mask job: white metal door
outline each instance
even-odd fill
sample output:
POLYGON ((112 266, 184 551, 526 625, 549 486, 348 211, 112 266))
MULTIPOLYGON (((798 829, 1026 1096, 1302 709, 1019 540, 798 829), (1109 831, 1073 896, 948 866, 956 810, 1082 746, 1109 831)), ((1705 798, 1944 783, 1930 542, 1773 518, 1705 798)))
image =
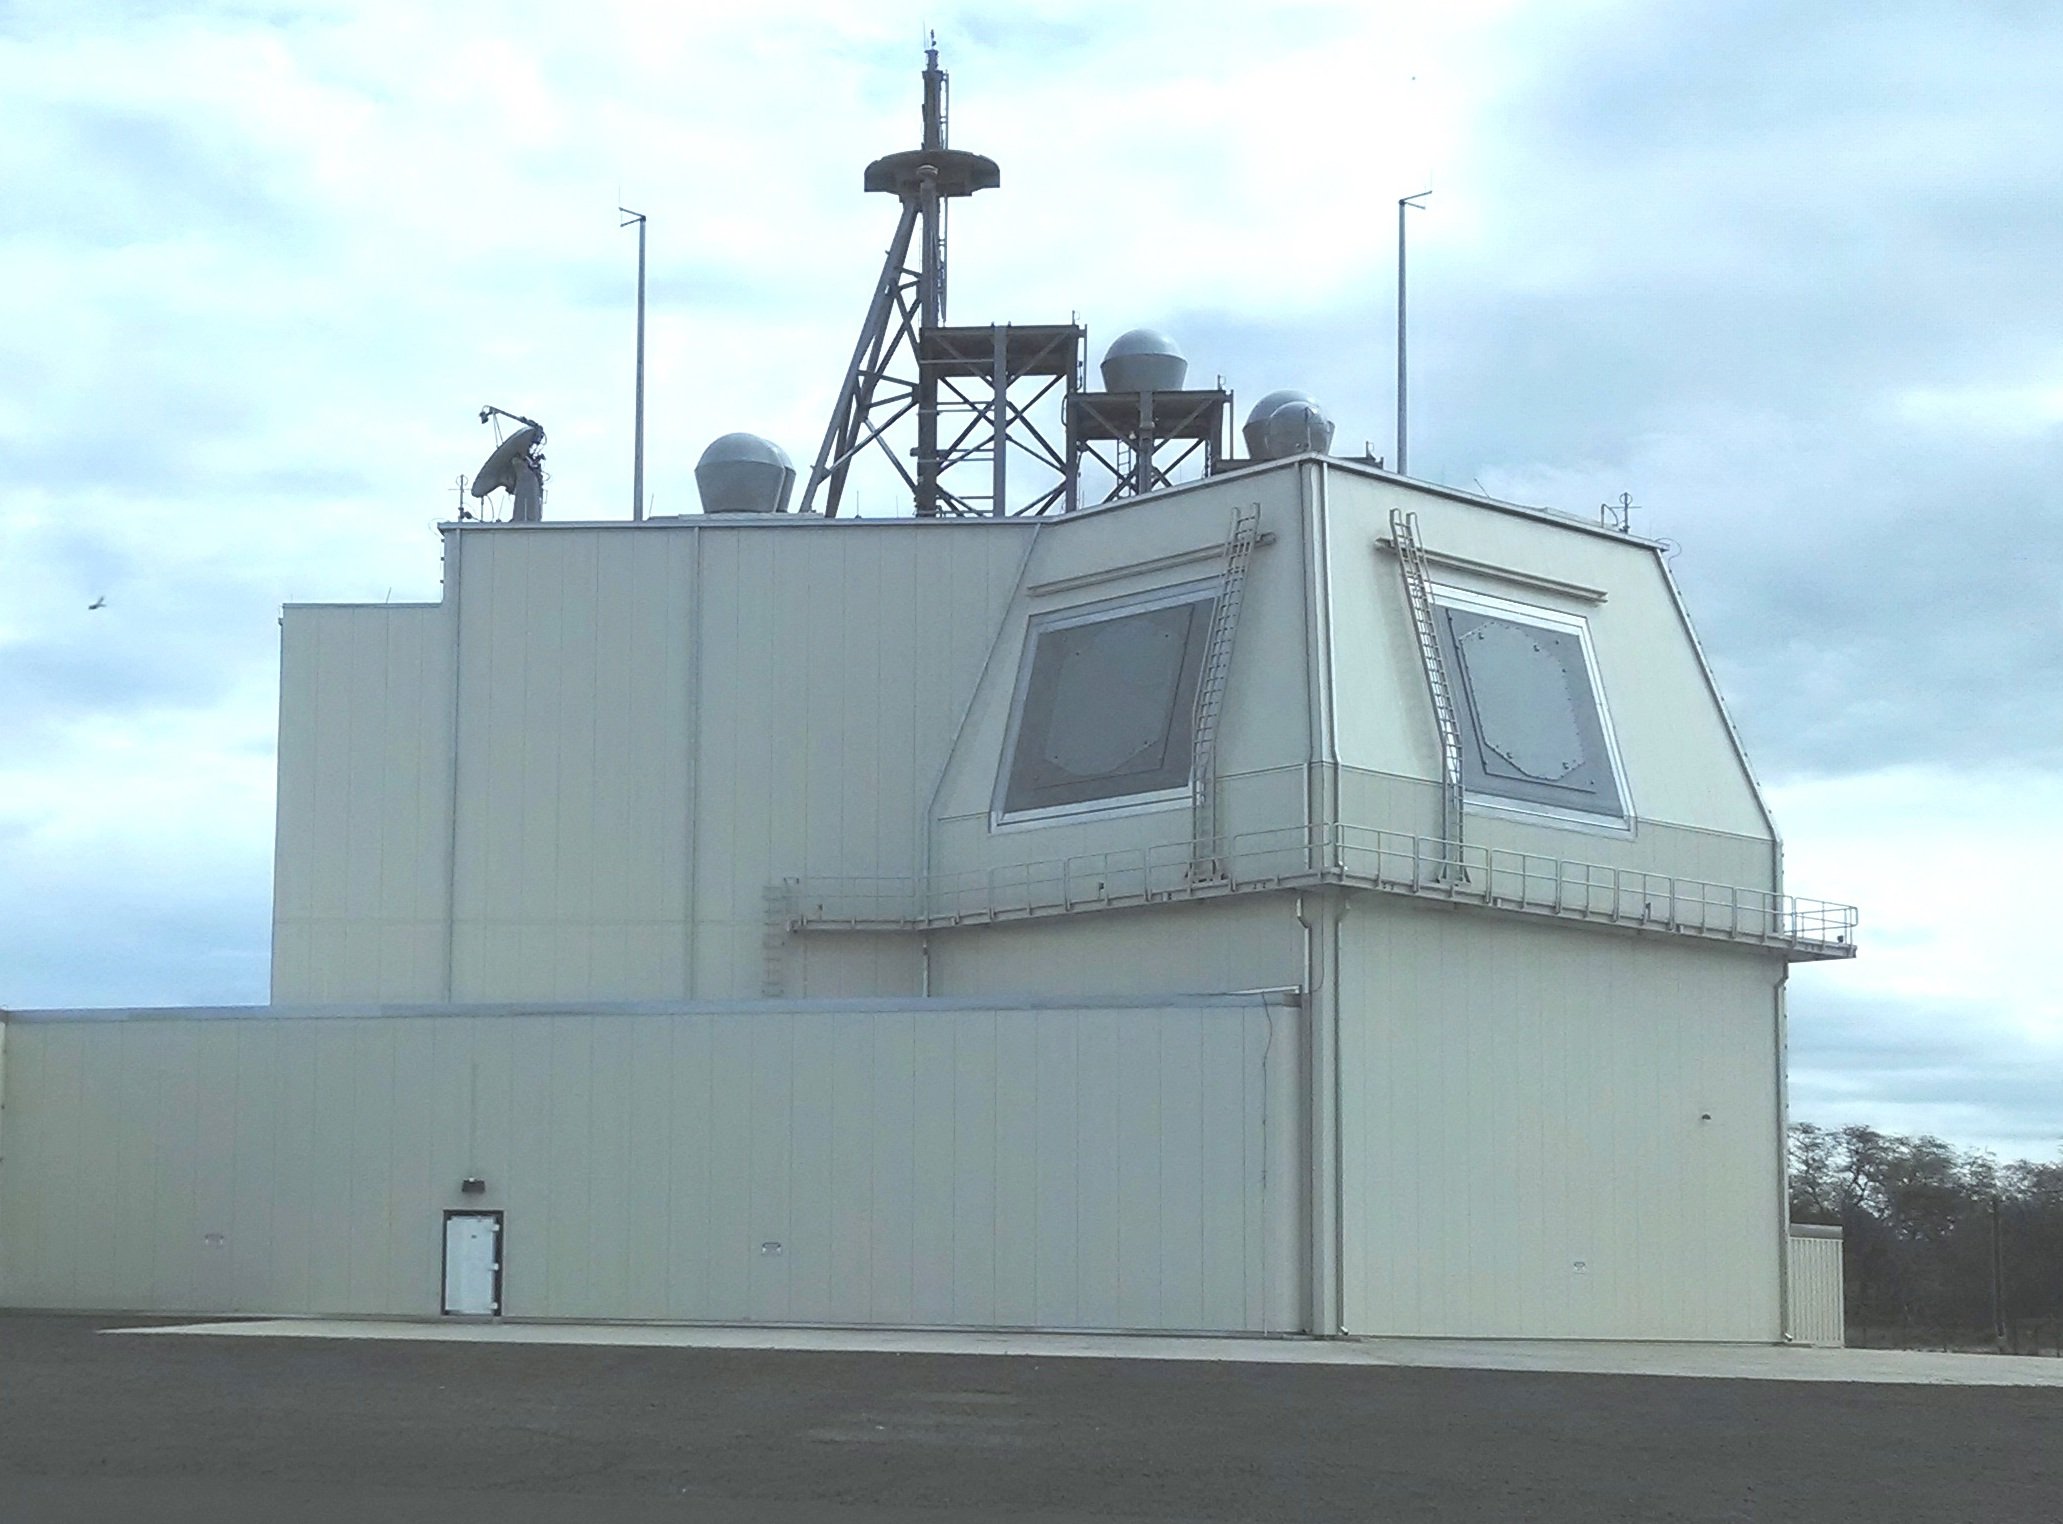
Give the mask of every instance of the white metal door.
POLYGON ((448 1315, 494 1316, 500 1313, 501 1266, 500 1261, 501 1213, 447 1213, 445 1219, 443 1312, 448 1315))

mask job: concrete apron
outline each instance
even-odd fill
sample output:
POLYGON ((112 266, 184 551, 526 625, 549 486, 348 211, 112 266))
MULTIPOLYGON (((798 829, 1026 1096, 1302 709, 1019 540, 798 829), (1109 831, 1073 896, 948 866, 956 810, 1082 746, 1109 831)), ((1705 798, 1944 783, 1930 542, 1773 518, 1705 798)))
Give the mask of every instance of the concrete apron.
POLYGON ((1723 1379, 1991 1386, 2063 1387, 2063 1359, 1938 1352, 1723 1344, 1499 1340, 1258 1338, 1021 1332, 920 1331, 554 1322, 279 1318, 108 1329, 109 1334, 390 1340, 667 1348, 1151 1360, 1491 1370, 1723 1379))

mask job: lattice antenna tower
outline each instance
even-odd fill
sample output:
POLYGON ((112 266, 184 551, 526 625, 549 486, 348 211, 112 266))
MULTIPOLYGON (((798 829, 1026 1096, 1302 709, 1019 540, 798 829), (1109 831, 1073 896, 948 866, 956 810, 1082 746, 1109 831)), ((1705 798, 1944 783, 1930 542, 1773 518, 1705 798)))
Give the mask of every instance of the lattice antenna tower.
POLYGON ((899 220, 803 496, 802 510, 838 514, 853 460, 878 449, 909 488, 917 516, 1043 512, 1066 503, 1073 465, 1071 446, 1050 440, 1031 420, 1028 409, 1057 388, 1072 397, 1080 368, 1083 331, 1075 325, 948 327, 946 319, 948 209, 952 200, 1001 183, 995 161, 948 146, 948 75, 939 66, 935 35, 927 48, 923 75, 922 146, 876 159, 865 171, 864 189, 898 196, 899 220), (1006 472, 1012 450, 1042 467, 1039 488, 1026 504, 1010 505, 1006 472), (898 428, 914 415, 915 448, 897 448, 898 428))

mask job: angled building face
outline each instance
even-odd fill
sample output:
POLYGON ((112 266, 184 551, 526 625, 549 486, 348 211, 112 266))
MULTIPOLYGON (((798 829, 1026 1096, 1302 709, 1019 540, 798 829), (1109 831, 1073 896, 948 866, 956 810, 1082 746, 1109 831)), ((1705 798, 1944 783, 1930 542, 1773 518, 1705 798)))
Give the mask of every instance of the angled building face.
MULTIPOLYGON (((152 1199, 141 1233, 193 1242, 159 1279, 101 1255, 95 1306, 436 1314, 445 1213, 495 1213, 496 1312, 513 1315, 1469 1336, 1778 1339, 1786 1334, 1783 978, 1788 961, 1852 953, 1853 912, 1788 896, 1778 839, 1656 546, 1624 535, 1309 454, 1051 519, 823 520, 782 514, 446 527, 444 599, 429 607, 289 607, 284 623, 273 1008, 234 1022, 166 1012, 98 1022, 21 1012, 10 1022, 0 1226, 152 1199), (193 1140, 189 1153, 135 1175, 123 1125, 193 1140), (130 1117, 94 1144, 91 1104, 59 1116, 46 1082, 130 1117), (193 1084, 138 1088, 140 1052, 193 1084), (221 1073, 238 1076, 232 1118, 208 1120, 221 1073)), ((63 1306, 94 1252, 78 1231, 0 1235, 0 1300, 63 1306)))

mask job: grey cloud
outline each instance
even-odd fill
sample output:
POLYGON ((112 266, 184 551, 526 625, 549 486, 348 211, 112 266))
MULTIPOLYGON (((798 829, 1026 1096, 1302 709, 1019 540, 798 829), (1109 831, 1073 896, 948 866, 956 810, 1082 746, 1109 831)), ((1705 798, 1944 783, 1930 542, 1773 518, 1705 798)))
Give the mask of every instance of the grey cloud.
MULTIPOLYGON (((719 308, 742 308, 776 311, 793 294, 779 281, 759 275, 737 262, 672 257, 662 266, 655 261, 647 265, 647 307, 654 315, 670 307, 688 313, 719 308)), ((565 261, 552 266, 537 264, 524 271, 518 259, 503 283, 510 290, 531 289, 550 292, 555 303, 622 314, 635 298, 634 260, 627 256, 620 271, 599 268, 591 261, 565 261)))
POLYGON ((14 1008, 263 1003, 269 986, 269 870, 247 871, 196 882, 181 861, 136 864, 139 876, 118 886, 94 863, 45 865, 33 881, 0 888, 0 967, 6 970, 0 1003, 14 1008))
MULTIPOLYGON (((4 753, 17 762, 52 756, 75 725, 91 718, 146 725, 155 712, 208 707, 242 686, 269 681, 275 662, 278 591, 266 578, 230 564, 160 564, 148 539, 124 536, 118 514, 114 523, 53 525, 38 538, 33 580, 13 594, 12 623, 18 633, 0 642, 0 711, 9 717, 4 753), (97 611, 87 605, 104 596, 108 604, 97 611)), ((162 514, 153 516, 161 533, 170 527, 162 514)))
MULTIPOLYGON (((1901 416, 1901 399, 1929 389, 2063 385, 2063 287, 2053 278, 2063 115, 2033 107, 2063 59, 2063 27, 2030 11, 1964 11, 1950 29, 1932 8, 1885 6, 1860 24, 1841 12, 1765 5, 1617 11, 1572 32, 1519 36, 1539 57, 1449 194, 1471 198, 1483 219, 1482 242, 1465 246, 1437 236, 1440 196, 1414 234, 1413 473, 1585 513, 1628 489, 1646 509, 1635 527, 1683 543, 1675 565, 1757 760, 1769 778, 1831 773, 1906 761, 2063 766, 2063 426, 1974 416, 1966 426, 1901 416)), ((1353 311, 1295 324, 1195 315, 1182 330, 1193 354, 1233 373, 1243 395, 1281 384, 1308 385, 1333 404, 1343 443, 1391 454, 1391 312, 1385 291, 1353 311)))
POLYGON ((12 643, 0 649, 0 706, 10 717, 7 751, 18 756, 36 756, 72 724, 91 715, 145 721, 153 710, 204 707, 258 674, 270 673, 271 662, 247 656, 255 632, 246 627, 191 637, 192 617, 130 622, 126 598, 116 596, 92 617, 110 638, 89 643, 61 634, 12 643))
MULTIPOLYGON (((1023 56, 1024 61, 1051 64, 1064 57, 1079 54, 1095 44, 1096 30, 1085 23, 1051 20, 1015 10, 986 7, 960 9, 941 30, 943 47, 950 49, 961 37, 983 49, 1023 56)), ((952 57, 949 51, 945 61, 950 68, 952 57)))
POLYGON ((296 203, 276 186, 277 172, 255 145, 196 121, 117 106, 67 102, 41 108, 38 135, 50 160, 43 173, 20 176, 0 217, 0 234, 61 230, 67 240, 97 245, 155 242, 197 231, 277 243, 307 235, 311 225, 296 203))
POLYGON ((2052 1159, 2063 1146, 2063 1049, 2031 1050, 2027 1040, 1996 1013, 1974 1006, 1872 997, 1815 980, 1810 988, 1794 987, 1790 1004, 1791 1110, 1794 1119, 1833 1127, 1859 1121, 1896 1131, 1930 1131, 2014 1157, 2052 1159))
MULTIPOLYGON (((1513 332, 1465 358, 1480 386, 1414 389, 1413 473, 1586 515, 1628 489, 1643 508, 1635 528, 1682 544, 1673 565, 1758 765, 1771 780, 1906 763, 2063 765, 2063 523, 2054 506, 2063 470, 2063 429, 2017 438, 1920 434, 1890 418, 1685 407, 1641 430, 1605 401, 1582 413, 1590 371, 1572 365, 1562 388, 1515 386, 1497 361, 1514 346, 1556 343, 1555 331, 1513 332), (1543 417, 1569 420, 1565 430, 1542 426, 1543 417)), ((1329 403, 1340 426, 1339 448, 1393 456, 1387 344, 1327 345, 1321 332, 1191 317, 1173 323, 1201 367, 1225 369, 1244 398, 1276 385, 1304 385, 1329 403)), ((1455 356, 1470 339, 1421 334, 1421 345, 1455 356)))

